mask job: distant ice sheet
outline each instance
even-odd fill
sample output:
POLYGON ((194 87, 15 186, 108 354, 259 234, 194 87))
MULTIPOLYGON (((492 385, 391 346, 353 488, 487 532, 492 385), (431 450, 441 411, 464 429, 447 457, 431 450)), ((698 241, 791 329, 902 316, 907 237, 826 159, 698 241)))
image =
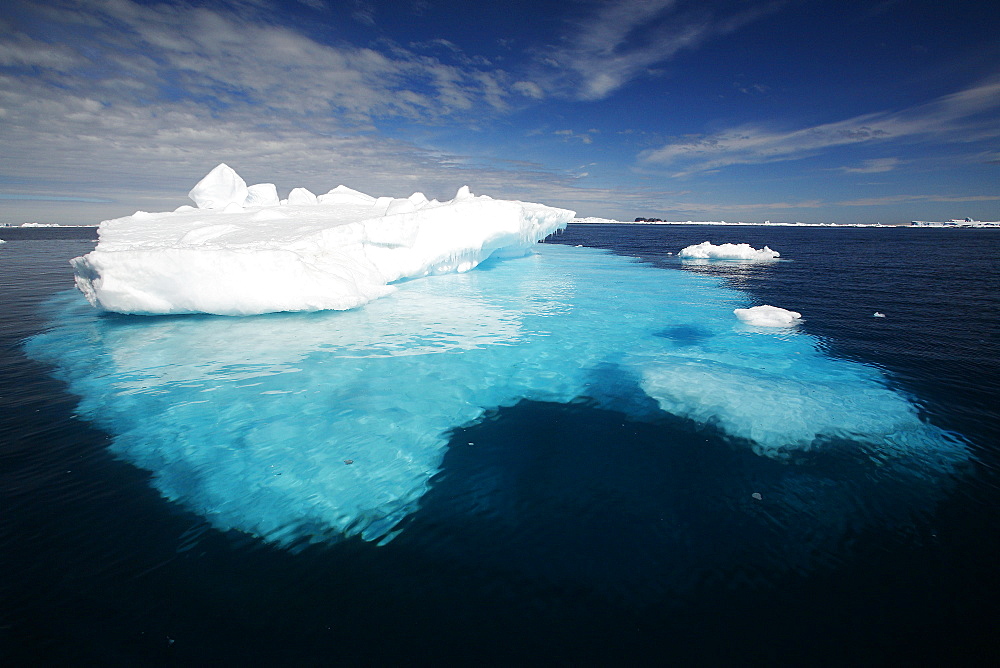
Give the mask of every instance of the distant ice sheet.
POLYGON ((683 259, 722 260, 746 260, 763 261, 777 259, 781 254, 766 246, 758 250, 745 243, 739 244, 725 243, 717 246, 707 241, 702 243, 686 247, 679 252, 678 256, 683 259))
POLYGON ((71 293, 52 306, 51 329, 28 342, 29 354, 53 364, 80 400, 78 414, 112 434, 115 455, 153 473, 152 482, 163 496, 204 517, 218 529, 242 531, 288 547, 358 535, 373 542, 391 539, 404 517, 417 510, 447 450, 451 430, 482 418, 488 411, 523 400, 566 402, 583 397, 642 421, 676 415, 692 428, 727 434, 734 446, 780 460, 798 451, 838 447, 865 448, 881 467, 896 461, 919 472, 945 468, 963 456, 962 446, 924 421, 908 398, 890 389, 877 369, 825 355, 812 337, 794 328, 748 328, 732 315, 747 297, 702 274, 656 268, 593 249, 541 244, 534 255, 512 260, 493 260, 478 270, 402 282, 394 293, 355 310, 276 314, 236 319, 200 315, 168 318, 106 317, 71 293))
POLYGON ((224 163, 213 170, 189 193, 197 208, 185 206, 168 213, 137 212, 131 216, 102 222, 98 231, 99 243, 94 251, 73 261, 77 285, 93 306, 110 311, 133 314, 207 313, 226 315, 247 315, 273 312, 351 309, 391 293, 397 280, 435 274, 467 271, 494 254, 524 254, 540 239, 564 227, 575 212, 540 205, 475 196, 464 186, 451 201, 437 202, 417 193, 405 198, 375 197, 341 186, 317 197, 305 189, 295 188, 282 204, 273 184, 248 185, 224 163))

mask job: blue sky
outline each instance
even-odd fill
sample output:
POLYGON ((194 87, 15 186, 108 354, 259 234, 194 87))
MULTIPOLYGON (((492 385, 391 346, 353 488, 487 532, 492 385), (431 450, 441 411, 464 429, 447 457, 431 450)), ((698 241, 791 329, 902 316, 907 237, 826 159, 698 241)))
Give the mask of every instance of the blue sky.
POLYGON ((1000 5, 971 1, 737 0, 506 0, 502 2, 328 0, 152 2, 140 0, 6 0, 0 8, 0 222, 94 223, 138 210, 170 210, 186 202, 186 192, 217 163, 227 162, 250 183, 274 182, 282 195, 300 185, 320 194, 341 183, 374 195, 405 196, 416 190, 443 200, 467 183, 476 193, 564 206, 583 216, 746 221, 898 222, 966 217, 1000 220, 1000 5))

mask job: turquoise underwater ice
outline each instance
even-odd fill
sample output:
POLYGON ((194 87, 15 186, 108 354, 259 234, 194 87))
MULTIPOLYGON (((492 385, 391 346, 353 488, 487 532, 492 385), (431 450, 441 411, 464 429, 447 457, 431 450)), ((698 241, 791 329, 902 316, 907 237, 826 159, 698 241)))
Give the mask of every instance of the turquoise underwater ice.
POLYGON ((78 414, 112 434, 115 455, 153 473, 153 485, 167 498, 203 516, 219 530, 235 529, 287 547, 357 535, 372 541, 390 540, 399 522, 417 508, 447 449, 450 431, 523 399, 564 403, 583 398, 649 419, 648 402, 630 402, 619 393, 639 389, 663 411, 718 429, 761 456, 780 458, 835 442, 854 441, 886 460, 912 460, 919 466, 944 467, 965 456, 953 438, 923 420, 910 399, 889 387, 880 370, 826 355, 817 339, 795 329, 756 328, 740 323, 732 309, 751 305, 746 294, 720 286, 719 278, 658 268, 593 249, 544 244, 525 258, 487 262, 475 271, 400 282, 395 293, 352 311, 278 314, 243 318, 204 316, 141 317, 100 314, 77 293, 64 293, 50 304, 52 329, 27 341, 29 355, 52 364, 80 400, 78 414), (632 378, 626 391, 615 379, 632 378))

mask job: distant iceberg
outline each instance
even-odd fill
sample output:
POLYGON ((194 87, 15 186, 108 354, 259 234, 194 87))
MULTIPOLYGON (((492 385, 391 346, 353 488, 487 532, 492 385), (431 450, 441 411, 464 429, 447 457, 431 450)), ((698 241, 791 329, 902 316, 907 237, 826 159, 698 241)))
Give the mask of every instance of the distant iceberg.
POLYGON ((206 313, 224 315, 247 315, 286 311, 347 310, 391 293, 394 281, 427 275, 467 271, 494 254, 523 255, 538 241, 564 227, 576 213, 543 205, 475 196, 464 186, 451 201, 439 202, 416 193, 406 198, 375 197, 341 186, 317 197, 303 188, 294 189, 282 203, 273 184, 247 185, 234 170, 222 163, 202 179, 189 194, 197 207, 184 206, 167 213, 141 213, 100 223, 97 249, 72 261, 77 285, 92 305, 108 311, 132 314, 206 313))
POLYGON ((678 256, 683 259, 743 260, 751 260, 756 261, 777 259, 781 254, 766 246, 758 250, 745 243, 739 244, 725 243, 717 246, 707 241, 702 243, 686 247, 679 252, 678 256))

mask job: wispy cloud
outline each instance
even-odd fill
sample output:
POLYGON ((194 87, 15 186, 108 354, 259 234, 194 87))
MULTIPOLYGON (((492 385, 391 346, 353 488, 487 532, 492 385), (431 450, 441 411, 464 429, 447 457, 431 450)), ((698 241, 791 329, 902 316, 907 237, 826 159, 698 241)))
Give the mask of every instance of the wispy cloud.
MULTIPOLYGON (((1000 136, 1000 128, 995 121, 996 110, 1000 108, 1000 79, 992 79, 969 88, 902 111, 865 114, 841 121, 793 130, 779 131, 756 126, 739 127, 709 135, 679 139, 660 148, 643 152, 639 155, 641 163, 679 168, 675 175, 684 176, 740 164, 758 164, 806 158, 837 147, 852 145, 906 141, 969 142, 1000 136)), ((874 163, 874 167, 894 166, 887 163, 874 163)))
POLYGON ((879 173, 891 171, 897 168, 902 163, 899 158, 891 157, 889 158, 871 159, 863 161, 859 166, 850 167, 846 166, 838 169, 846 173, 857 173, 862 174, 879 173))
MULTIPOLYGON (((187 98, 222 109, 243 105, 305 115, 337 114, 342 121, 360 121, 387 115, 430 120, 473 108, 502 108, 510 86, 503 71, 477 67, 470 60, 458 66, 391 44, 382 49, 320 43, 287 26, 276 23, 276 18, 254 3, 229 3, 237 9, 214 9, 182 5, 146 5, 124 0, 93 0, 78 2, 56 0, 37 12, 43 14, 50 31, 74 33, 75 40, 59 45, 21 34, 0 40, 0 63, 27 68, 50 83, 73 90, 110 80, 133 81, 145 90, 143 96, 129 95, 130 100, 161 103, 187 98)), ((105 86, 96 95, 114 102, 113 96, 125 97, 129 89, 110 90, 105 86)), ((355 6, 368 13, 371 3, 357 2, 355 6)))
POLYGON ((835 202, 839 206, 859 206, 863 207, 913 203, 925 203, 929 202, 944 203, 955 203, 1000 201, 1000 195, 979 195, 963 196, 932 194, 904 194, 898 195, 862 198, 835 202))
POLYGON ((545 87, 556 93, 566 93, 583 100, 603 99, 635 78, 654 73, 654 67, 670 60, 680 51, 694 48, 711 39, 729 34, 774 11, 784 3, 774 2, 724 15, 717 15, 703 3, 685 2, 681 0, 612 0, 601 4, 591 13, 571 23, 560 44, 539 52, 539 62, 546 68, 538 77, 545 87))
POLYGON ((0 193, 0 199, 27 201, 62 202, 106 203, 111 203, 112 200, 100 198, 74 197, 70 196, 37 195, 23 194, 6 194, 0 193))
POLYGON ((584 144, 592 144, 594 135, 598 134, 598 132, 595 128, 582 133, 576 132, 570 129, 555 130, 553 134, 562 138, 567 141, 573 140, 578 141, 584 144))

